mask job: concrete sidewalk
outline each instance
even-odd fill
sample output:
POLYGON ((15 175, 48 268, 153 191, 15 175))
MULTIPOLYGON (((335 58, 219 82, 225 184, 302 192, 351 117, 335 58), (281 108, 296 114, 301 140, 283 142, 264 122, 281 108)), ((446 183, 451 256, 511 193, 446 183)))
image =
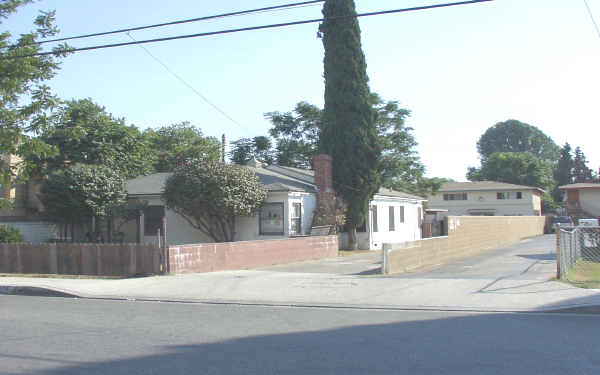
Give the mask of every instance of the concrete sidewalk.
MULTIPOLYGON (((555 267, 552 259, 552 238, 545 236, 475 258, 445 267, 433 272, 387 277, 371 275, 344 274, 343 264, 348 263, 352 271, 356 271, 356 262, 339 260, 334 268, 339 273, 322 273, 326 261, 310 262, 288 266, 288 270, 280 266, 271 269, 218 272, 213 273, 111 280, 101 279, 69 279, 4 277, 0 278, 0 293, 10 293, 13 287, 37 287, 88 298, 102 298, 219 303, 231 303, 297 306, 313 306, 476 311, 543 311, 600 305, 600 291, 582 289, 558 282, 550 281, 555 267), (319 272, 307 272, 313 267, 319 272)), ((372 269, 373 262, 366 260, 365 264, 372 269)))

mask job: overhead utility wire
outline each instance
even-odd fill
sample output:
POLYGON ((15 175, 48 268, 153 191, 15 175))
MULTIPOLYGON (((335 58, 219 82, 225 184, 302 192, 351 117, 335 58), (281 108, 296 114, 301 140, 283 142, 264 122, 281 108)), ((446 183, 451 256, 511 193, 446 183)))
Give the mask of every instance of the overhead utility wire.
MULTIPOLYGON (((216 110, 229 120, 244 130, 249 133, 249 130, 234 119, 203 95, 190 84, 177 74, 168 67, 168 66, 155 56, 146 48, 142 45, 137 45, 142 49, 153 59, 157 62, 168 72, 175 78, 191 90, 205 102, 216 110)), ((133 40, 136 41, 128 32, 126 35, 133 40)))
POLYGON ((45 43, 59 42, 78 39, 109 35, 162 27, 188 23, 224 18, 235 16, 246 15, 280 10, 284 10, 287 8, 295 8, 313 5, 324 2, 326 0, 313 0, 311 1, 306 1, 279 5, 247 10, 232 12, 209 16, 205 16, 196 18, 180 20, 163 23, 115 30, 111 31, 94 33, 75 36, 52 39, 35 42, 22 45, 5 46, 4 48, 29 46, 47 44, 45 43))
POLYGON ((593 24, 598 35, 599 38, 600 36, 600 29, 597 23, 596 22, 590 7, 587 1, 588 0, 584 0, 584 2, 586 6, 588 12, 593 24))
MULTIPOLYGON (((118 47, 132 45, 143 44, 167 41, 200 37, 233 33, 257 30, 276 28, 298 25, 321 22, 326 21, 322 18, 313 19, 283 23, 265 25, 216 31, 153 39, 130 42, 119 43, 68 49, 24 55, 10 56, 1 56, 0 60, 41 56, 64 53, 72 53, 76 52, 118 47)), ((495 0, 473 0, 469 1, 465 1, 407 8, 372 12, 358 14, 355 16, 347 16, 331 17, 326 20, 335 20, 341 19, 364 17, 379 15, 399 13, 439 8, 473 4, 493 1, 495 0)))

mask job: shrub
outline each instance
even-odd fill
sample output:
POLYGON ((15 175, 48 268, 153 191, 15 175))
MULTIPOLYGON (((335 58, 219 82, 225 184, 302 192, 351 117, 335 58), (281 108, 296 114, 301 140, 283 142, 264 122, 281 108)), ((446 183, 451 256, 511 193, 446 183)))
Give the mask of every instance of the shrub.
POLYGON ((16 243, 23 242, 24 238, 18 229, 9 226, 1 225, 0 226, 0 243, 16 243))

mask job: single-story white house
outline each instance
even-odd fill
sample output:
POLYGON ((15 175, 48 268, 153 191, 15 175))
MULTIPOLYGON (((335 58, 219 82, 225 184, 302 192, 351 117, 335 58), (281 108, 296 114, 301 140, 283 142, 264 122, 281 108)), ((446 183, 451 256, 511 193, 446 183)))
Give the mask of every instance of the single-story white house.
MULTIPOLYGON (((237 217, 234 241, 277 239, 309 234, 312 226, 313 216, 318 203, 331 195, 331 158, 315 159, 315 168, 319 177, 315 184, 315 171, 272 165, 266 166, 254 160, 245 166, 254 172, 268 193, 267 198, 257 215, 250 217, 237 217)), ((137 221, 127 223, 123 228, 125 242, 136 242, 153 243, 157 241, 157 234, 161 227, 162 217, 166 217, 167 243, 171 245, 180 244, 214 242, 211 238, 191 226, 185 219, 175 212, 166 208, 161 198, 165 182, 171 173, 158 173, 140 177, 128 181, 128 200, 148 201, 148 206, 143 211, 137 221)), ((423 217, 423 198, 396 191, 382 189, 374 196, 366 224, 358 234, 359 249, 380 249, 383 242, 400 242, 421 239, 421 225, 423 217)), ((343 233, 340 237, 340 245, 343 249, 347 239, 343 233)))

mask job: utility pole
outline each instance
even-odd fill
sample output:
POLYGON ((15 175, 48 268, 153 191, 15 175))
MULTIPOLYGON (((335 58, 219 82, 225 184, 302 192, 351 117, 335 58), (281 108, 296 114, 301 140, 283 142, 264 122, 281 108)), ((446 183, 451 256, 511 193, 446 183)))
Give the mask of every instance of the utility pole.
POLYGON ((225 163, 225 155, 226 141, 226 137, 224 133, 222 136, 221 154, 221 159, 222 163, 225 163))

